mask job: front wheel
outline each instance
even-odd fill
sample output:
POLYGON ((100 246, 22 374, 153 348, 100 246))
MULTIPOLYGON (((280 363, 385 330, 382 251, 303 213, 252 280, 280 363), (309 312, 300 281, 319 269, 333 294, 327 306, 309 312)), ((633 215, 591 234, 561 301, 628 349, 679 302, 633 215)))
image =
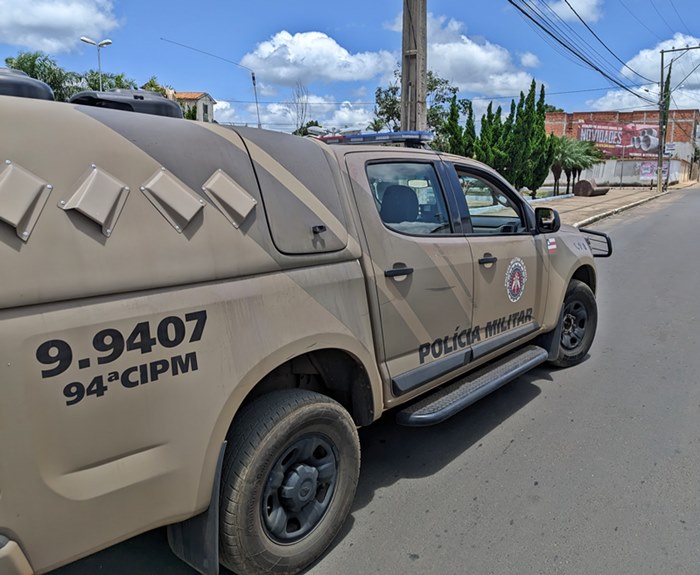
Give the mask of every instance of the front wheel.
POLYGON ((578 280, 572 280, 567 289, 564 300, 558 358, 549 362, 558 367, 567 367, 575 365, 581 362, 589 351, 594 338, 597 325, 597 306, 594 294, 588 285, 578 280))
POLYGON ((220 523, 220 556, 222 564, 239 575, 266 574, 295 574, 316 560, 332 542, 349 513, 359 477, 360 449, 356 427, 349 413, 336 402, 320 394, 303 390, 284 390, 261 396, 248 405, 236 419, 229 435, 221 486, 220 523))

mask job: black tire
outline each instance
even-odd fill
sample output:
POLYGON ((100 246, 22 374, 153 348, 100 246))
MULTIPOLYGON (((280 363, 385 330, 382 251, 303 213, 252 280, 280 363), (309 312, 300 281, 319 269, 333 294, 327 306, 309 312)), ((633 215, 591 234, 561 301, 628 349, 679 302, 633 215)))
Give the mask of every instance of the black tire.
POLYGON ((349 413, 338 403, 318 393, 302 390, 284 390, 261 396, 248 405, 236 419, 229 434, 221 484, 220 525, 220 559, 222 564, 239 575, 269 574, 295 574, 313 562, 326 550, 344 523, 354 499, 360 469, 360 447, 356 427, 349 413))
POLYGON ((562 367, 569 367, 580 363, 586 356, 593 342, 597 325, 597 306, 594 294, 587 284, 577 280, 571 280, 564 298, 560 340, 558 357, 550 362, 553 366, 562 367))

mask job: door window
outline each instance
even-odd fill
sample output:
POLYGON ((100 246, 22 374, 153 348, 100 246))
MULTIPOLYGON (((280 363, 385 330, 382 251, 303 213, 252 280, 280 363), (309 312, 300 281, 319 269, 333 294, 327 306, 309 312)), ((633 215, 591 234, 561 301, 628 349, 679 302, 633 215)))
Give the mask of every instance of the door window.
POLYGON ((502 190, 492 183, 481 177, 470 173, 457 167, 457 175, 461 189, 468 207, 471 218, 472 230, 474 234, 511 234, 520 233, 526 230, 520 210, 516 202, 512 199, 502 190))
POLYGON ((435 169, 431 163, 392 162, 368 164, 367 171, 372 193, 381 219, 385 226, 394 231, 409 235, 441 235, 452 234, 446 204, 435 169))

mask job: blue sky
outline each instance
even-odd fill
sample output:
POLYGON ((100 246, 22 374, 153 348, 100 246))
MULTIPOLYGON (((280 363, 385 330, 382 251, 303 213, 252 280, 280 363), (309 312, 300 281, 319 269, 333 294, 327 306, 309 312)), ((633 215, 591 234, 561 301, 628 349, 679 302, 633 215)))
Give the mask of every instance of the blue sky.
MULTIPOLYGON (((96 49, 79 41, 81 35, 114 41, 101 51, 103 71, 125 74, 142 85, 151 76, 179 91, 205 91, 218 101, 215 116, 221 122, 257 124, 250 72, 229 62, 173 43, 183 44, 253 69, 257 77, 259 108, 263 127, 288 131, 294 129, 295 114, 290 105, 295 88, 302 86, 308 97, 308 117, 330 128, 365 128, 372 118, 375 88, 389 85, 400 60, 402 0, 336 2, 329 0, 262 0, 247 2, 214 0, 198 3, 155 0, 0 0, 0 56, 2 60, 23 50, 44 50, 66 69, 79 72, 98 67, 96 49)), ((546 86, 548 102, 569 111, 642 109, 651 105, 633 94, 619 90, 598 73, 570 58, 550 40, 546 41, 507 0, 428 0, 428 67, 460 89, 459 96, 472 99, 479 117, 490 100, 507 108, 511 99, 527 89, 532 78, 546 86)), ((659 50, 700 44, 699 0, 575 0, 563 1, 529 0, 531 4, 560 17, 559 24, 571 34, 580 34, 617 72, 625 74, 633 92, 652 101, 658 98, 659 50), (633 75, 590 35, 572 11, 572 7, 622 62, 654 83, 633 75)), ((700 109, 700 49, 686 52, 674 64, 672 107, 700 109)))

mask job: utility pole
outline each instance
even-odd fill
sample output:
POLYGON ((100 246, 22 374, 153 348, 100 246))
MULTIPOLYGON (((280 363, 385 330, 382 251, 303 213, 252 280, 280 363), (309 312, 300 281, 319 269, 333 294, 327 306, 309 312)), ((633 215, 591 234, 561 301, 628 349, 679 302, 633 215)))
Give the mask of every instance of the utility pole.
MULTIPOLYGON (((668 82, 664 79, 664 53, 687 52, 685 51, 700 49, 700 46, 687 46, 683 48, 674 48, 666 50, 660 50, 660 62, 661 60, 660 75, 659 106, 659 129, 658 137, 659 143, 658 152, 657 175, 657 192, 661 193, 663 189, 663 165, 666 137, 666 132, 667 118, 671 95, 670 78, 670 73, 673 59, 669 65, 669 73, 667 77, 668 82), (666 90, 666 82, 669 86, 666 90)), ((667 176, 670 174, 670 160, 669 163, 667 176)))
POLYGON ((663 190, 662 186, 663 164, 663 154, 665 145, 664 122, 664 109, 665 111, 667 97, 665 93, 664 68, 664 50, 660 50, 660 60, 661 64, 660 71, 659 111, 658 145, 657 168, 657 193, 661 193, 663 190))
POLYGON ((427 90, 427 0, 404 0, 403 19, 401 86, 401 130, 427 131, 427 110, 426 106, 427 90))

